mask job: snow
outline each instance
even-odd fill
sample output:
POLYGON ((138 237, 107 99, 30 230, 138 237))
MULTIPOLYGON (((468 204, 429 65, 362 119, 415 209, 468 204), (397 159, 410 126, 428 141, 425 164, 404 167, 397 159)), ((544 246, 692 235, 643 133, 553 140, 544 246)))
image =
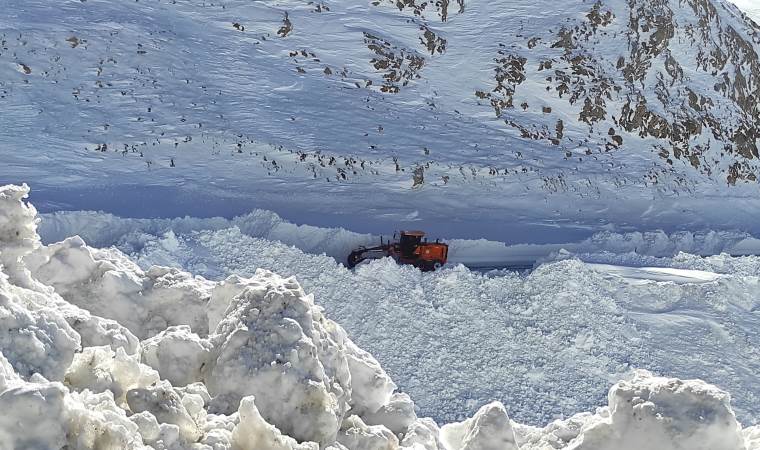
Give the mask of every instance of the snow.
POLYGON ((448 424, 441 428, 441 440, 447 448, 461 450, 477 450, 494 449, 517 450, 514 432, 511 425, 510 420, 504 407, 501 403, 497 402, 482 406, 474 416, 460 423, 448 424))
MULTIPOLYGON (((595 76, 580 95, 588 95, 608 78, 621 90, 608 93, 606 119, 593 125, 577 120, 584 100, 571 104, 538 65, 554 60, 556 69, 571 73, 561 48, 553 48, 561 24, 585 25, 594 1, 571 0, 558 9, 528 0, 475 1, 455 13, 453 1, 445 23, 432 3, 419 16, 388 1, 360 5, 344 0, 323 3, 227 0, 217 1, 68 2, 55 10, 40 0, 12 0, 6 7, 14 12, 0 21, 0 103, 5 112, 0 129, 3 182, 35 182, 41 211, 96 209, 130 217, 234 217, 257 208, 274 211, 294 223, 346 228, 364 233, 387 233, 395 227, 423 228, 441 237, 532 243, 556 243, 588 237, 599 231, 737 229, 758 234, 759 203, 754 182, 729 188, 726 181, 727 168, 735 159, 757 169, 757 159, 720 154, 725 141, 710 134, 710 123, 725 123, 727 136, 749 117, 739 111, 734 98, 713 88, 724 76, 747 79, 748 91, 757 85, 750 73, 752 58, 714 70, 696 62, 697 48, 727 45, 733 30, 756 53, 752 25, 724 0, 709 0, 716 17, 697 17, 689 2, 663 1, 673 12, 674 35, 666 50, 651 60, 641 86, 627 82, 614 64, 639 44, 632 36, 629 1, 604 0, 603 8, 615 13, 615 20, 579 48, 595 76), (670 164, 656 153, 656 146, 671 148, 670 142, 621 130, 617 123, 625 102, 639 94, 672 122, 684 111, 689 90, 715 104, 702 131, 684 144, 690 149, 711 144, 699 161, 713 173, 700 173, 685 157, 670 164), (365 31, 389 42, 399 52, 425 59, 424 68, 396 95, 380 93, 384 73, 370 62, 376 56, 365 41, 365 31), (526 58, 526 82, 517 88, 515 106, 497 118, 489 101, 476 98, 475 91, 492 91, 498 52, 526 58), (561 118, 568 135, 560 145, 526 138, 508 120, 535 131, 552 130, 561 118), (448 41, 446 52, 429 55, 420 26, 448 41), (625 142, 620 149, 605 152, 608 128, 616 128, 625 142), (667 57, 677 59, 685 74, 674 81, 664 68, 667 57), (287 13, 296 30, 285 37, 276 34, 287 13), (425 184, 412 189, 412 172, 425 166, 425 184), (688 33, 705 19, 709 26, 698 42, 688 33), (524 112, 519 106, 524 99, 531 107, 524 112)), ((634 5, 646 10, 651 1, 637 0, 634 5)), ((756 7, 748 0, 741 0, 740 7, 756 7)))
POLYGON ((572 439, 568 448, 580 450, 634 450, 648 448, 667 450, 685 449, 704 450, 739 449, 745 446, 745 437, 730 408, 728 394, 698 380, 681 380, 656 377, 645 371, 637 371, 631 380, 619 383, 609 391, 608 406, 599 410, 594 414, 581 415, 569 420, 571 429, 564 428, 568 424, 556 423, 539 432, 528 432, 519 448, 526 449, 540 448, 572 439))
POLYGON ((720 279, 721 275, 711 272, 696 270, 654 267, 638 267, 634 268, 628 267, 614 266, 603 264, 588 264, 590 268, 614 277, 619 277, 632 282, 642 282, 646 284, 651 281, 668 282, 679 284, 710 283, 720 279))
POLYGON ((542 246, 507 245, 490 241, 452 241, 452 260, 480 262, 473 257, 487 253, 493 265, 528 259, 530 268, 541 260, 547 261, 527 275, 504 270, 470 270, 455 263, 430 275, 382 259, 350 271, 339 265, 351 245, 367 237, 334 230, 341 238, 330 239, 327 232, 288 226, 280 219, 273 222, 294 233, 278 243, 248 230, 265 229, 254 217, 272 217, 259 213, 234 219, 125 219, 92 213, 45 214, 40 230, 80 231, 103 245, 118 245, 145 269, 152 264, 168 264, 218 280, 207 308, 210 330, 223 318, 229 299, 241 292, 258 267, 293 277, 345 328, 356 343, 376 356, 395 383, 415 400, 418 414, 444 422, 461 421, 475 413, 478 406, 497 399, 507 406, 512 419, 536 425, 594 407, 605 398, 609 386, 638 367, 673 376, 704 379, 735 393, 734 408, 742 421, 756 424, 760 415, 755 373, 760 369, 753 355, 760 351, 757 316, 760 257, 735 257, 719 252, 732 252, 739 243, 749 249, 753 237, 743 232, 604 232, 579 242, 542 246), (338 260, 322 254, 328 246, 347 248, 338 260), (109 231, 130 228, 132 232, 111 241, 109 231), (683 251, 712 254, 705 257, 683 251))
MULTIPOLYGON (((430 418, 419 418, 414 400, 440 401, 462 389, 485 388, 511 381, 503 369, 528 368, 529 360, 512 366, 474 365, 483 375, 473 380, 464 353, 451 353, 430 344, 445 337, 450 342, 478 342, 466 350, 499 359, 508 345, 518 358, 531 356, 518 350, 532 333, 537 356, 545 357, 539 346, 545 346, 563 363, 597 354, 586 367, 598 367, 617 339, 625 350, 638 327, 627 321, 618 290, 643 285, 631 282, 629 275, 567 259, 541 265, 531 275, 483 275, 459 266, 424 275, 412 268, 394 266, 389 260, 376 261, 351 273, 326 256, 309 255, 275 242, 260 240, 272 261, 280 259, 294 269, 311 266, 303 278, 316 287, 304 289, 299 281, 262 269, 213 282, 175 268, 139 267, 117 249, 92 249, 79 237, 44 246, 33 230, 20 246, 14 232, 0 244, 0 292, 9 326, 0 335, 0 409, 6 412, 0 420, 0 447, 14 449, 240 450, 245 449, 421 450, 584 449, 759 449, 757 427, 741 428, 726 392, 703 381, 660 377, 628 367, 618 383, 602 372, 597 373, 609 389, 607 406, 559 420, 541 428, 513 421, 504 405, 465 395, 466 403, 449 402, 463 411, 482 403, 486 405, 454 423, 439 425, 430 418), (436 360, 440 394, 426 399, 415 394, 413 379, 402 371, 402 393, 378 361, 352 341, 342 327, 326 317, 334 313, 353 313, 352 328, 363 322, 367 327, 349 333, 361 339, 383 341, 382 361, 394 366, 408 355, 416 359, 408 373, 433 374, 423 359, 428 354, 436 360), (508 337, 495 325, 478 330, 471 319, 480 311, 496 317, 514 317, 508 337), (497 292, 528 292, 533 300, 516 309, 519 303, 490 298, 497 292), (166 318, 146 324, 125 315, 130 308, 137 313, 141 307, 166 318), (353 289, 328 292, 314 282, 315 276, 353 289), (389 298, 385 303, 361 301, 366 286, 389 298), (397 335, 405 321, 430 338, 415 341, 412 334, 397 335), (581 324, 585 334, 567 334, 570 323, 581 324), (388 293, 404 291, 412 281, 411 299, 388 293), (98 317, 96 311, 111 312, 119 323, 98 317), (573 316, 554 330, 546 327, 558 319, 573 316), (72 328, 79 316, 94 326, 72 328), (546 302, 548 321, 541 323, 541 307, 546 302), (479 301, 467 291, 477 285, 479 301), (315 304, 315 299, 325 299, 325 309, 315 304), (428 294, 437 290, 451 300, 428 294), (575 345, 568 347, 565 340, 575 337, 575 345), (14 277, 5 272, 11 263, 14 277), (493 313, 501 302, 503 313, 493 313)), ((700 289, 709 285, 716 298, 699 294, 708 304, 728 293, 741 293, 741 282, 758 284, 757 277, 716 276, 712 279, 678 283, 649 280, 646 292, 700 289)), ((7 229, 34 230, 37 218, 24 200, 25 188, 0 187, 7 229)), ((164 257, 187 250, 191 235, 202 242, 204 233, 198 231, 151 238, 171 242, 161 247, 164 257)), ((525 374, 554 396, 561 395, 551 378, 548 358, 542 371, 525 374)), ((523 392, 514 405, 521 416, 542 405, 523 392)), ((218 245, 222 237, 259 242, 232 230, 209 231, 218 245)), ((572 404, 581 410, 600 399, 590 394, 572 404)), ((565 390, 583 378, 564 369, 565 390)), ((751 401, 752 390, 740 389, 739 403, 751 401)), ((741 367, 740 356, 728 354, 731 368, 741 367)), ((733 343, 731 349, 749 355, 754 350, 733 343)), ((228 240, 225 251, 240 245, 240 241, 228 240)), ((712 304, 718 312, 729 307, 725 304, 712 304)))
POLYGON ((189 326, 184 325, 170 327, 156 335, 143 341, 141 359, 148 365, 156 369, 163 379, 170 381, 173 386, 185 386, 203 380, 202 370, 210 360, 211 344, 193 332, 189 326))
POLYGON ((610 385, 637 367, 686 378, 701 378, 724 387, 736 395, 734 407, 743 422, 757 423, 756 360, 748 356, 758 352, 756 307, 760 258, 727 255, 756 252, 755 238, 745 232, 601 232, 578 242, 547 245, 511 245, 490 241, 454 240, 451 249, 452 265, 439 273, 424 275, 381 260, 352 273, 337 265, 352 246, 376 241, 380 238, 337 230, 296 227, 275 216, 259 212, 233 219, 125 219, 97 213, 60 213, 44 216, 41 233, 81 233, 103 245, 116 245, 146 269, 152 264, 168 264, 222 281, 213 290, 207 312, 213 329, 225 312, 227 299, 241 292, 247 279, 260 267, 288 276, 294 275, 347 330, 356 342, 376 356, 402 390, 414 397, 419 413, 443 422, 460 421, 475 413, 478 405, 497 399, 508 405, 511 418, 536 425, 598 405, 610 385), (520 261, 530 267, 541 261, 547 262, 527 277, 507 271, 456 267, 456 261, 501 267, 520 261), (283 230, 281 243, 270 241, 272 228, 283 230), (441 364, 458 368, 441 375, 441 364), (496 386, 492 379, 504 380, 496 386))
MULTIPOLYGON (((608 93, 606 118, 593 125, 577 121, 580 105, 563 98, 538 64, 552 60, 555 70, 573 71, 556 45, 559 25, 585 26, 593 0, 567 0, 560 9, 535 0, 464 1, 444 22, 433 2, 419 15, 384 0, 372 5, 347 1, 71 1, 9 0, 0 19, 0 184, 33 182, 44 221, 27 202, 27 185, 0 188, 0 449, 242 450, 251 448, 360 450, 613 449, 760 449, 760 315, 760 197, 751 178, 729 187, 726 176, 738 161, 757 172, 758 158, 739 156, 727 136, 757 119, 739 110, 737 98, 756 98, 757 29, 725 0, 601 1, 615 19, 576 48, 591 76, 578 78, 584 96, 609 79, 621 90, 608 93), (451 265, 431 275, 381 259, 350 271, 340 265, 348 250, 399 228, 422 228, 451 242, 451 265), (669 141, 617 128, 623 103, 638 96, 670 122, 695 112, 688 104, 692 91, 710 105, 710 113, 697 114, 700 131, 681 144, 701 155, 667 162, 656 150, 675 147, 669 141), (665 50, 644 62, 642 79, 627 84, 616 66, 655 34, 631 29, 631 7, 657 12, 658 3, 673 12, 673 36, 665 50), (365 33, 376 34, 400 55, 424 57, 424 69, 394 96, 378 91, 384 81, 365 33), (526 81, 515 91, 515 107, 499 113, 472 94, 493 89, 495 60, 505 54, 526 58, 526 81), (509 121, 550 133, 562 118, 567 137, 558 145, 527 138, 509 121), (427 55, 423 29, 447 40, 447 50, 427 55), (695 60, 696 55, 725 53, 729 59, 719 70, 695 60), (624 146, 605 150, 609 127, 620 133, 624 146), (412 187, 412 174, 424 167, 425 183, 412 187), (278 34, 284 20, 294 25, 292 33, 278 34), (672 59, 682 76, 667 73, 672 59), (725 93, 717 85, 729 78, 725 93)), ((739 8, 758 21, 757 1, 735 0, 739 8)))
POLYGON ((760 24, 760 8, 755 0, 751 0, 730 0, 743 11, 751 18, 756 22, 760 24))

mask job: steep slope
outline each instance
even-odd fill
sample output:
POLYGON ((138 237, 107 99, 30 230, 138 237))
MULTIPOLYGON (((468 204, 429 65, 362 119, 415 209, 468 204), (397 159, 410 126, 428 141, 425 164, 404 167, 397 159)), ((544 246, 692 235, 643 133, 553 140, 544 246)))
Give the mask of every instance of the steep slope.
MULTIPOLYGON (((291 193, 319 192, 302 205, 323 204, 326 193, 356 209, 352 194, 363 199, 365 214, 384 219, 380 211, 406 203, 394 222, 432 216, 444 209, 500 210, 508 199, 542 210, 535 219, 609 221, 620 214, 607 211, 622 199, 641 201, 643 214, 653 197, 755 196, 758 165, 757 131, 760 65, 760 30, 737 8, 724 0, 569 0, 562 8, 527 0, 435 2, 381 0, 359 4, 345 0, 314 1, 64 1, 54 10, 46 2, 9 0, 0 24, 0 151, 6 164, 4 179, 39 181, 44 209, 65 208, 75 195, 56 197, 60 189, 94 191, 118 184, 112 195, 139 204, 134 186, 176 185, 217 196, 256 196, 257 205, 287 214, 281 206, 291 193), (572 200, 600 201, 581 212, 564 206, 572 200), (264 187, 262 180, 278 183, 276 189, 264 187)), ((679 222, 675 214, 650 226, 679 222)), ((191 201, 181 213, 194 213, 191 201)))
POLYGON ((731 0, 736 5, 743 11, 753 20, 757 23, 760 23, 760 7, 757 3, 752 0, 731 0))

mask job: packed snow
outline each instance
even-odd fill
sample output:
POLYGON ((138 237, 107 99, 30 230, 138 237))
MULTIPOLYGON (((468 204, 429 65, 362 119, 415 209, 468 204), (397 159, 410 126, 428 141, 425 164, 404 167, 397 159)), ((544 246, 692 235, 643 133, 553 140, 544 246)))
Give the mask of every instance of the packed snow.
MULTIPOLYGON (((0 340, 0 447, 11 449, 295 449, 412 449, 416 450, 533 449, 760 449, 760 430, 756 427, 741 428, 726 392, 702 381, 659 377, 645 371, 634 371, 610 388, 605 406, 600 398, 597 410, 553 421, 542 428, 521 424, 509 419, 510 404, 487 402, 470 417, 451 423, 440 423, 417 415, 413 396, 400 391, 375 358, 352 342, 347 332, 314 303, 321 295, 318 289, 303 289, 298 281, 260 268, 249 276, 231 276, 215 282, 173 268, 140 269, 117 249, 101 250, 87 246, 79 237, 44 246, 37 234, 36 210, 25 202, 27 186, 0 187, 0 290, 2 330, 0 340), (125 314, 131 303, 136 317, 152 317, 144 324, 125 314), (123 325, 95 314, 89 308, 124 321, 123 325)), ((454 359, 439 359, 438 373, 456 373, 465 368, 454 359)), ((459 284, 451 275, 463 275, 461 268, 442 272, 452 290, 459 284)), ((396 356, 417 358, 412 341, 396 356)), ((363 317, 379 329, 379 311, 363 317)), ((481 381, 491 385, 509 381, 499 376, 481 381)), ((449 358, 434 347, 427 349, 438 358, 449 358)), ((357 271, 365 278, 372 276, 371 267, 357 271)), ((418 323, 420 334, 436 331, 418 323)), ((388 338, 400 339, 387 327, 388 338)), ((358 303, 361 299, 353 295, 344 297, 358 303)), ((482 324, 470 323, 471 332, 482 324)))

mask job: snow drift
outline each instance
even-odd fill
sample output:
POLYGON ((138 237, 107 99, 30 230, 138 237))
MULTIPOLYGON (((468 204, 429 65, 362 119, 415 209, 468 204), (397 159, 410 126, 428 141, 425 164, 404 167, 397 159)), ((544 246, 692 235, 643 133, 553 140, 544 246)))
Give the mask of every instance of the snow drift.
POLYGON ((498 403, 486 405, 471 419, 439 428, 433 420, 416 417, 412 400, 397 389, 375 358, 355 345, 340 326, 328 319, 296 280, 259 269, 251 278, 233 277, 217 283, 174 269, 155 267, 144 272, 118 251, 89 248, 79 237, 43 247, 36 233, 36 211, 24 202, 29 187, 7 186, 0 188, 0 325, 0 449, 188 449, 199 450, 248 449, 412 449, 416 450, 535 449, 760 449, 759 428, 742 429, 731 409, 728 394, 703 382, 661 378, 639 370, 632 379, 613 385, 607 406, 538 429, 510 421, 505 407, 498 403))

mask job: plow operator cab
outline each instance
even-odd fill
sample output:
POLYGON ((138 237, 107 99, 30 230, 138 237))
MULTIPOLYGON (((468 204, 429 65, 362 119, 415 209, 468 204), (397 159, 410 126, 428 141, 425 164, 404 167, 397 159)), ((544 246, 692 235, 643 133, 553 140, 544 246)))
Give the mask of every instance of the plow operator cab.
POLYGON ((392 257, 397 263, 411 265, 416 267, 423 271, 432 271, 442 266, 446 263, 448 255, 448 245, 440 242, 429 243, 424 239, 425 233, 421 231, 402 231, 398 242, 383 243, 381 237, 381 245, 374 247, 360 247, 349 254, 347 261, 348 267, 352 268, 363 261, 373 259, 378 259, 388 256, 392 257))

